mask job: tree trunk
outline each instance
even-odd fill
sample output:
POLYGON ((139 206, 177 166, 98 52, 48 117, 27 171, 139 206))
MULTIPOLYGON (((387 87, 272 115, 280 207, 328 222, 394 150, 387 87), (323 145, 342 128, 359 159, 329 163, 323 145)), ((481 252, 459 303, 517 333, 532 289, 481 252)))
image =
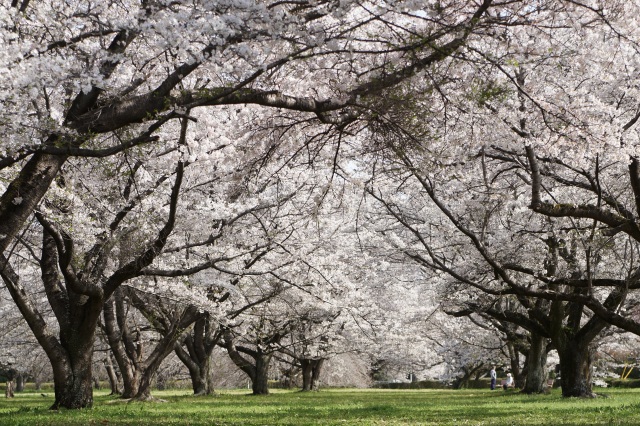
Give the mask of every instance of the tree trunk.
POLYGON ((76 359, 58 361, 52 360, 54 371, 54 378, 55 400, 50 409, 58 409, 61 407, 70 409, 83 408, 91 408, 93 401, 92 374, 92 344, 89 351, 78 353, 76 359))
POLYGON ((111 355, 108 355, 105 362, 105 369, 106 369, 110 385, 111 395, 122 395, 119 388, 119 384, 117 375, 112 363, 111 359, 111 355))
POLYGON ((93 401, 92 386, 92 359, 95 331, 103 302, 100 296, 92 297, 76 294, 69 290, 65 293, 60 291, 61 285, 58 280, 57 257, 49 248, 49 243, 53 240, 43 231, 43 246, 41 262, 42 277, 47 295, 57 319, 60 323, 59 340, 51 331, 36 308, 34 302, 21 285, 19 277, 0 252, 0 274, 8 290, 36 338, 46 353, 54 372, 55 401, 51 408, 56 409, 60 407, 71 408, 81 408, 90 407, 93 401))
POLYGON ((271 358, 271 355, 259 354, 255 359, 255 373, 253 378, 252 389, 254 395, 266 395, 269 393, 268 386, 268 378, 269 366, 271 358))
POLYGON ((560 361, 560 382, 562 390, 563 397, 595 397, 591 387, 591 353, 588 345, 581 345, 573 340, 569 340, 563 349, 558 349, 560 361))
POLYGON ((25 383, 25 379, 23 374, 21 373, 19 373, 16 378, 16 386, 15 390, 16 392, 20 392, 24 391, 25 383))
POLYGON ((462 377, 456 379, 453 384, 453 389, 460 389, 468 387, 469 379, 480 369, 484 367, 484 362, 474 366, 466 366, 462 368, 463 373, 464 373, 462 377))
POLYGON ((151 386, 153 379, 155 376, 156 371, 150 371, 147 368, 144 373, 141 375, 139 383, 138 391, 133 399, 141 401, 147 401, 152 399, 151 394, 151 386))
POLYGON ((317 359, 319 360, 315 360, 315 366, 314 366, 312 375, 311 380, 311 389, 315 391, 319 390, 319 379, 324 363, 325 359, 317 359))
POLYGON ((302 391, 311 391, 312 387, 312 364, 313 360, 309 359, 303 359, 301 362, 303 383, 302 386, 302 391))
POLYGON ((227 352, 234 364, 248 375, 252 382, 253 395, 265 395, 269 393, 268 388, 268 377, 269 367, 272 355, 271 353, 265 353, 258 349, 256 350, 240 346, 236 346, 233 335, 229 329, 223 331, 224 336, 222 345, 227 349, 227 352), (245 358, 241 353, 248 355, 253 359, 253 362, 245 358))
POLYGON ((13 380, 8 380, 6 381, 5 396, 7 398, 13 398, 14 396, 14 384, 13 380))
POLYGON ((210 367, 207 373, 208 391, 207 395, 214 395, 215 393, 215 384, 213 374, 211 374, 211 369, 210 367))
POLYGON ((140 371, 140 377, 138 391, 133 399, 144 401, 152 399, 151 394, 151 387, 154 379, 162 362, 172 350, 175 341, 171 341, 166 338, 158 343, 154 351, 141 366, 140 371))
POLYGON ((318 390, 318 379, 325 359, 304 359, 300 361, 302 366, 302 372, 303 380, 302 391, 307 391, 318 390))
POLYGON ((463 389, 468 387, 468 384, 470 379, 472 375, 472 372, 468 370, 465 367, 463 376, 458 378, 454 380, 453 384, 453 388, 456 389, 463 389))
POLYGON ((520 365, 520 354, 513 343, 508 343, 507 345, 510 363, 510 367, 511 371, 514 381, 514 386, 518 387, 518 383, 521 383, 522 381, 520 377, 521 376, 520 365))
POLYGON ((535 333, 531 333, 531 342, 526 362, 527 364, 527 372, 526 379, 522 393, 530 394, 541 393, 546 390, 546 373, 545 368, 547 360, 547 352, 546 343, 547 339, 535 333))
POLYGON ((515 388, 520 389, 524 389, 525 386, 527 381, 528 371, 528 364, 526 359, 526 357, 521 370, 520 370, 518 375, 515 379, 514 381, 515 385, 515 388))
POLYGON ((211 386, 210 367, 210 358, 206 358, 203 362, 199 364, 197 369, 189 370, 192 383, 193 390, 195 395, 209 395, 213 393, 213 387, 211 386))
MULTIPOLYGON (((184 330, 192 324, 198 319, 199 315, 198 309, 194 306, 188 306, 178 318, 172 318, 173 323, 167 329, 161 330, 162 339, 157 342, 153 350, 145 360, 137 364, 137 369, 140 373, 140 380, 137 394, 135 395, 135 399, 140 400, 147 400, 151 399, 151 385, 163 361, 174 349, 176 344, 184 330)), ((140 310, 144 307, 137 301, 135 304, 136 308, 140 310)), ((142 311, 149 319, 150 313, 142 311)))
POLYGON ((123 387, 122 398, 127 399, 132 398, 139 393, 140 379, 140 373, 134 366, 121 374, 123 382, 123 387))
POLYGON ((111 297, 104 303, 103 312, 106 334, 108 342, 121 374, 123 385, 122 398, 127 399, 133 398, 139 392, 140 373, 138 364, 141 362, 142 348, 137 338, 139 334, 129 330, 126 316, 127 310, 124 304, 123 288, 118 288, 111 297))
POLYGON ((204 395, 209 395, 213 393, 213 386, 211 382, 210 365, 210 354, 202 359, 198 359, 191 346, 188 353, 180 343, 175 343, 175 352, 188 369, 194 393, 195 396, 204 395))
POLYGON ((218 328, 213 326, 212 319, 208 314, 200 316, 196 321, 191 331, 185 335, 182 341, 176 343, 174 349, 176 354, 185 365, 189 371, 194 395, 210 395, 214 393, 213 381, 211 375, 211 356, 213 351, 221 336, 218 332, 218 328))
POLYGON ((57 409, 61 407, 70 409, 85 408, 91 408, 93 400, 92 360, 94 349, 95 332, 103 303, 103 298, 82 296, 71 293, 69 300, 70 306, 65 320, 67 327, 61 327, 60 334, 59 347, 44 347, 53 368, 54 378, 55 400, 51 409, 57 409))

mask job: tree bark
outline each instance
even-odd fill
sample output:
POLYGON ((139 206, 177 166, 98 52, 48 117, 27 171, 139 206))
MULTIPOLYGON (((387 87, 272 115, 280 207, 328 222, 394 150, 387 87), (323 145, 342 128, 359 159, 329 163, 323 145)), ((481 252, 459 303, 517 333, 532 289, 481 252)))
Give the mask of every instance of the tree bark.
POLYGON ((222 344, 227 350, 228 354, 235 365, 248 375, 252 382, 252 390, 254 395, 264 395, 268 394, 268 377, 269 365, 272 357, 272 353, 265 353, 258 349, 252 349, 241 346, 236 346, 233 335, 229 329, 223 332, 224 337, 222 344), (243 356, 241 353, 248 355, 255 361, 253 363, 243 356))
POLYGON ((196 321, 200 316, 199 309, 192 305, 184 308, 180 314, 174 317, 167 317, 161 320, 157 312, 150 308, 150 306, 145 300, 138 298, 134 291, 129 294, 132 303, 147 319, 162 336, 153 349, 153 351, 142 361, 137 364, 137 369, 140 373, 140 380, 138 390, 134 398, 138 400, 147 400, 151 399, 151 385, 163 360, 174 350, 176 343, 180 338, 184 331, 196 321))
POLYGON ((59 338, 54 335, 44 319, 37 309, 33 300, 21 285, 18 277, 4 257, 0 254, 0 274, 15 302, 36 338, 44 350, 53 368, 54 378, 55 399, 52 409, 65 408, 90 408, 93 400, 92 387, 92 360, 95 331, 103 302, 100 296, 92 296, 80 295, 69 289, 64 292, 58 278, 57 255, 49 247, 52 241, 45 231, 43 238, 43 248, 41 262, 42 276, 46 292, 60 325, 59 338))
POLYGON ((312 381, 312 364, 313 360, 309 359, 303 359, 301 362, 303 383, 302 386, 302 391, 311 391, 312 387, 311 385, 312 381))
POLYGON ((212 384, 211 383, 210 371, 211 365, 209 356, 202 359, 195 359, 186 352, 179 343, 176 343, 175 352, 187 367, 189 372, 193 390, 195 395, 209 395, 214 393, 212 384))
POLYGON ((166 337, 158 343, 152 354, 142 364, 142 369, 139 384, 138 391, 134 398, 134 399, 143 401, 151 399, 151 386, 161 364, 164 359, 172 352, 175 341, 180 336, 176 336, 172 339, 167 339, 166 337))
POLYGON ((325 359, 318 359, 315 366, 313 370, 312 378, 311 389, 315 391, 319 390, 319 378, 322 371, 322 369, 324 365, 325 359))
POLYGON ((8 380, 6 381, 5 396, 7 398, 13 398, 14 396, 14 384, 13 380, 8 380))
POLYGON ((25 383, 25 378, 23 374, 22 373, 18 373, 18 374, 16 377, 16 392, 20 392, 24 391, 25 383))
POLYGON ((186 335, 183 340, 175 344, 175 353, 188 369, 192 383, 194 395, 210 395, 214 393, 214 389, 211 376, 211 356, 213 351, 220 339, 221 335, 218 328, 214 326, 212 318, 208 314, 204 314, 196 321, 191 332, 186 335))
POLYGON ((547 339, 539 334, 532 332, 530 336, 531 343, 527 357, 527 371, 526 378, 522 393, 528 394, 543 393, 546 389, 546 373, 545 369, 547 358, 547 347, 546 345, 547 339))
POLYGON ((269 394, 268 383, 268 379, 269 367, 271 359, 271 354, 259 354, 255 359, 255 373, 252 379, 252 390, 254 395, 265 395, 269 394))
POLYGON ((69 408, 87 408, 92 406, 93 398, 92 361, 96 328, 102 305, 101 298, 78 297, 72 296, 74 306, 69 314, 71 328, 60 330, 60 344, 64 348, 66 356, 60 357, 58 353, 47 353, 52 364, 54 373, 55 402, 51 408, 56 409, 60 407, 69 408), (85 303, 79 306, 74 304, 81 302, 85 303))
POLYGON ((135 400, 143 401, 147 401, 151 399, 151 386, 153 379, 157 372, 157 368, 153 371, 147 369, 141 376, 139 383, 138 391, 134 397, 135 400))
POLYGON ((92 365, 93 345, 90 343, 88 351, 86 347, 76 351, 67 351, 71 356, 65 359, 57 360, 50 358, 54 369, 54 380, 55 400, 50 409, 69 408, 67 409, 86 408, 91 407, 93 402, 92 373, 92 365))
POLYGON ((139 391, 140 373, 138 365, 141 357, 141 347, 136 342, 126 323, 126 310, 124 303, 122 292, 122 288, 118 288, 111 297, 104 304, 103 312, 106 335, 108 342, 120 371, 122 377, 123 385, 122 398, 127 399, 134 397, 139 391))
POLYGON ((570 339, 563 348, 558 350, 560 361, 560 381, 563 397, 593 397, 597 396, 592 392, 591 362, 592 362, 591 352, 589 346, 570 339))
POLYGON ((512 373, 514 381, 514 386, 517 387, 522 383, 520 365, 520 353, 512 342, 508 342, 507 347, 509 356, 511 373, 512 373))
MULTIPOLYGON (((19 176, 13 180, 0 199, 0 253, 4 252, 22 227, 27 218, 32 214, 36 206, 41 200, 55 177, 66 160, 68 156, 35 153, 27 162, 20 172, 19 176)), ((50 143, 55 142, 51 139, 50 143)))
POLYGON ((205 360, 199 367, 196 374, 191 374, 192 383, 193 387, 194 395, 209 395, 213 393, 213 389, 210 386, 210 360, 205 360))
POLYGON ((318 380, 324 363, 324 359, 302 359, 301 361, 303 382, 302 391, 314 391, 318 390, 318 380))
POLYGON ((121 395, 121 392, 119 388, 119 384, 117 375, 112 363, 111 359, 111 355, 108 355, 105 362, 105 369, 106 369, 110 385, 111 395, 121 395))

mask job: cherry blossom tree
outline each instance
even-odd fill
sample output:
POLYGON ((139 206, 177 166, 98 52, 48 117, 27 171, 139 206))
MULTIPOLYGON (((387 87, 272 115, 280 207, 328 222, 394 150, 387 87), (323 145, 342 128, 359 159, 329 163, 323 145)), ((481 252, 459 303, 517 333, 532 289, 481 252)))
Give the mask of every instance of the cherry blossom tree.
POLYGON ((141 294, 133 290, 127 291, 122 286, 114 294, 114 302, 107 301, 104 308, 105 328, 110 345, 120 368, 124 384, 122 398, 134 398, 138 400, 146 400, 151 399, 150 388, 153 380, 161 363, 174 349, 174 345, 181 337, 183 332, 192 324, 198 320, 200 314, 196 305, 192 304, 185 305, 175 301, 168 302, 166 297, 162 297, 158 294, 150 295, 141 294), (159 332, 161 337, 155 342, 150 338, 144 336, 145 332, 139 325, 132 330, 127 325, 127 307, 134 307, 141 313, 151 325, 153 329, 159 332), (125 297, 130 302, 125 308, 125 297), (148 344, 152 342, 156 344, 152 346, 148 344))
MULTIPOLYGON (((438 5, 417 3, 402 9, 386 3, 315 2, 303 3, 227 3, 168 4, 151 2, 96 5, 73 2, 53 2, 38 8, 26 1, 0 7, 1 35, 4 43, 1 91, 3 152, 0 162, 2 177, 7 184, 0 199, 0 242, 3 279, 15 302, 54 365, 56 399, 53 407, 81 408, 92 405, 90 364, 95 328, 104 303, 126 280, 151 273, 145 268, 164 261, 160 256, 169 238, 175 235, 182 193, 198 190, 183 180, 188 167, 187 178, 215 170, 240 174, 238 158, 261 156, 279 142, 279 134, 313 128, 313 138, 290 138, 292 153, 306 147, 311 163, 317 151, 312 148, 330 140, 338 156, 343 138, 364 114, 377 114, 371 100, 419 74, 436 70, 446 76, 458 50, 472 41, 496 36, 490 32, 513 7, 486 0, 479 2, 456 1, 438 5), (46 322, 21 285, 21 270, 16 267, 15 250, 26 250, 36 254, 47 294, 60 327, 59 335, 46 327, 46 322), (217 156, 229 140, 218 139, 224 129, 244 127, 247 116, 257 117, 265 129, 270 125, 271 112, 287 115, 292 124, 275 127, 273 137, 252 145, 237 137, 237 157, 223 161, 217 156), (108 254, 131 225, 138 223, 148 213, 152 223, 140 231, 134 259, 118 267, 108 254), (97 198, 91 203, 76 172, 114 167, 117 173, 102 180, 109 198, 97 198), (88 210, 83 220, 89 232, 72 232, 70 215, 75 215, 81 203, 88 210), (200 136, 187 141, 186 124, 200 120, 200 136), (34 234, 41 234, 40 256, 34 248, 34 234), (83 194, 72 210, 65 204, 83 194), (111 216, 106 201, 117 200, 111 216), (254 109, 246 104, 255 104, 267 109, 254 109), (29 233, 27 242, 20 233, 29 233)), ((526 12, 528 7, 516 4, 515 11, 526 12)), ((162 265, 155 265, 155 275, 161 275, 162 265)))
POLYGON ((373 185, 369 192, 384 205, 397 224, 386 228, 389 238, 400 237, 397 245, 404 248, 409 257, 451 278, 458 302, 503 320, 509 318, 528 331, 540 355, 548 337, 561 355, 564 396, 591 396, 590 361, 593 341, 611 324, 637 332, 637 324, 625 313, 636 286, 634 211, 637 107, 634 76, 627 72, 636 52, 636 27, 625 18, 636 13, 636 4, 612 2, 607 9, 584 3, 547 2, 535 6, 520 4, 501 16, 510 26, 494 30, 495 37, 466 45, 461 54, 475 61, 461 61, 448 79, 428 78, 410 80, 390 97, 379 100, 377 115, 371 115, 368 130, 373 149, 392 154, 373 157, 376 166, 370 182, 380 183, 382 174, 390 175, 382 190, 373 185), (495 301, 514 296, 520 306, 514 312, 494 309, 495 301), (615 66, 609 47, 614 39, 615 43, 615 66))

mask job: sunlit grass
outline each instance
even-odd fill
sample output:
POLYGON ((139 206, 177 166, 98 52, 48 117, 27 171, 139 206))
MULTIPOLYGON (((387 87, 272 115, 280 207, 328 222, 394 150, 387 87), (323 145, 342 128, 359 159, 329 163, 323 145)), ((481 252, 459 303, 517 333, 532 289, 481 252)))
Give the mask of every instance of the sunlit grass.
POLYGON ((253 425, 527 425, 590 425, 640 425, 640 389, 605 389, 606 398, 588 399, 562 398, 557 389, 548 395, 525 396, 512 391, 466 390, 350 390, 324 390, 312 393, 275 390, 269 396, 249 396, 246 391, 220 391, 216 397, 192 397, 187 390, 159 391, 153 394, 167 402, 126 403, 109 396, 103 391, 96 391, 94 408, 85 410, 62 410, 55 412, 48 410, 53 400, 51 392, 44 397, 34 392, 17 393, 14 399, 0 398, 0 425, 253 425))

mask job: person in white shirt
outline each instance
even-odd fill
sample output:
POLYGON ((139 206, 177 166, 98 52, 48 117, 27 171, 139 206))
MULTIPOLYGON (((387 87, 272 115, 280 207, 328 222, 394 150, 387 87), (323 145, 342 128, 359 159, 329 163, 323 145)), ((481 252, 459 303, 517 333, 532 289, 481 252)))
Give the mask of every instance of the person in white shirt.
POLYGON ((508 389, 510 387, 514 387, 513 377, 512 377, 511 373, 508 373, 507 376, 506 381, 504 385, 504 390, 508 389))

